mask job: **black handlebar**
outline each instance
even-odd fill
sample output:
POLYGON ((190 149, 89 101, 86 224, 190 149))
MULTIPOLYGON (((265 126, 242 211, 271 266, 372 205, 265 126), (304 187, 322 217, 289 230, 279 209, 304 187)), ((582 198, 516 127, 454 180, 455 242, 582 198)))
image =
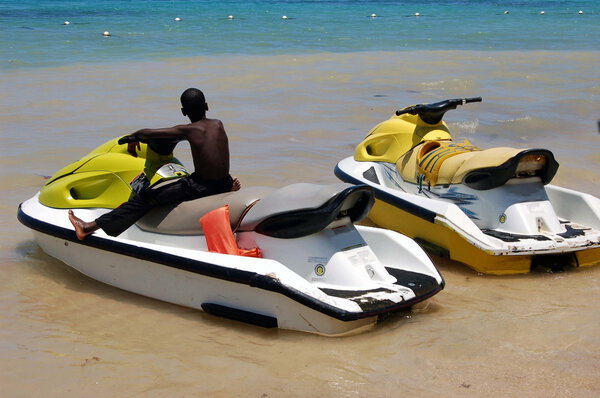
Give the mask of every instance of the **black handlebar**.
POLYGON ((396 115, 399 116, 403 114, 419 115, 423 121, 429 124, 436 124, 440 122, 446 112, 452 109, 456 109, 457 106, 469 103, 482 101, 482 97, 471 97, 473 98, 452 99, 430 104, 420 104, 412 106, 396 111, 396 115))
POLYGON ((129 135, 122 137, 118 140, 118 144, 121 145, 127 144, 130 143, 138 142, 140 141, 139 138, 136 137, 132 135, 129 135))

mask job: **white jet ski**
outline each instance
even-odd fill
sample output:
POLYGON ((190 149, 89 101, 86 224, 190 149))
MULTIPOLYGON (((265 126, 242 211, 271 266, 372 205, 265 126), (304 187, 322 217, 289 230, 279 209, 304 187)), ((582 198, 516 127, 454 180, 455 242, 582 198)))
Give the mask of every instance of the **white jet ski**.
POLYGON ((420 104, 397 111, 396 115, 374 127, 357 147, 353 156, 344 159, 337 164, 334 174, 343 181, 354 184, 367 184, 374 189, 376 202, 368 217, 377 225, 398 231, 410 237, 435 254, 462 262, 482 273, 499 274, 527 273, 533 268, 546 265, 555 270, 571 266, 588 266, 600 263, 600 199, 588 194, 549 184, 558 169, 558 164, 549 150, 504 148, 480 149, 467 142, 455 142, 442 118, 447 111, 470 102, 481 102, 481 97, 464 99, 453 99, 431 104, 420 104))
MULTIPOLYGON (((175 207, 154 209, 136 224, 117 237, 112 237, 99 230, 82 241, 78 240, 68 218, 68 209, 74 209, 75 215, 85 220, 93 220, 128 199, 133 189, 150 189, 187 173, 176 159, 157 155, 144 143, 138 159, 127 154, 126 147, 112 140, 55 174, 37 194, 20 205, 17 219, 32 230, 36 241, 45 252, 97 280, 119 288, 168 302, 199 309, 216 315, 265 327, 275 327, 327 335, 340 335, 363 331, 393 312, 405 309, 434 295, 444 288, 444 280, 423 250, 412 240, 396 232, 353 224, 366 216, 374 201, 371 189, 367 186, 294 184, 282 188, 252 187, 183 203, 175 207), (208 235, 218 240, 212 224, 200 224, 199 218, 226 205, 229 209, 229 219, 225 222, 235 246, 261 252, 261 258, 209 251, 208 235)), ((224 232, 222 226, 216 226, 218 234, 224 232)))

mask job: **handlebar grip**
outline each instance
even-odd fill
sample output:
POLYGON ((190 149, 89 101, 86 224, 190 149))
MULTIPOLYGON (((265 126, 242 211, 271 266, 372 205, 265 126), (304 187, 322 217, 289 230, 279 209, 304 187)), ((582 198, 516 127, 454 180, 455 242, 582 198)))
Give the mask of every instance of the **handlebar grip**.
POLYGON ((482 97, 474 97, 470 98, 466 98, 464 99, 464 103, 482 102, 482 97))
POLYGON ((118 140, 118 144, 121 145, 127 144, 130 143, 137 142, 140 140, 136 137, 131 135, 127 135, 127 136, 122 137, 118 140))
POLYGON ((423 105, 414 105, 401 110, 398 110, 395 112, 396 116, 401 116, 399 115, 410 113, 408 114, 416 115, 418 112, 418 108, 423 105))

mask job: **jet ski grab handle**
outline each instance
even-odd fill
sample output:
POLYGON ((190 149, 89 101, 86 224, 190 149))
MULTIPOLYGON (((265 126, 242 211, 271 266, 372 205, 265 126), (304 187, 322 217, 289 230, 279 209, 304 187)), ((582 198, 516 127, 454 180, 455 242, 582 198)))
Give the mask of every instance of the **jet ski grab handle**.
POLYGON ((458 108, 457 106, 469 103, 482 101, 482 97, 472 97, 474 98, 452 99, 430 104, 420 104, 412 106, 396 111, 397 116, 404 114, 418 115, 425 122, 429 124, 436 124, 440 122, 447 111, 458 108))

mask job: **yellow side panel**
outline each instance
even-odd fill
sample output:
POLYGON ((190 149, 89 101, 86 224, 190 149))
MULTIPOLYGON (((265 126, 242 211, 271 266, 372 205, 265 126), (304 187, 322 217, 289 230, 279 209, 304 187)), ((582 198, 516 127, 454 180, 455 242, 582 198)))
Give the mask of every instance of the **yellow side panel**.
POLYGON ((101 145, 82 158, 59 171, 47 182, 40 192, 40 202, 47 206, 57 208, 78 208, 91 207, 114 208, 128 200, 131 193, 130 183, 144 168, 146 153, 146 145, 142 144, 137 158, 127 153, 127 145, 117 145, 117 138, 101 145))
POLYGON ((63 177, 44 187, 40 192, 39 202, 52 208, 116 208, 122 203, 128 200, 132 191, 128 183, 137 175, 133 171, 121 173, 121 176, 110 172, 99 171, 71 174, 63 177))
POLYGON ((133 158, 127 151, 127 145, 118 145, 118 139, 114 139, 101 145, 79 160, 67 166, 54 175, 46 184, 40 192, 40 202, 47 206, 57 208, 115 208, 129 199, 132 190, 129 184, 144 170, 152 183, 163 178, 156 173, 156 169, 166 163, 171 162, 180 163, 171 154, 162 156, 147 150, 147 144, 140 143, 140 148, 137 152, 138 156, 133 158))
POLYGON ((595 249, 591 249, 583 251, 576 252, 576 254, 579 266, 585 266, 600 265, 600 247, 595 249))
POLYGON ((380 200, 377 200, 368 217, 375 223, 382 227, 397 231, 414 239, 419 238, 436 245, 447 250, 452 260, 461 262, 481 273, 501 275, 510 274, 520 274, 530 272, 531 256, 517 256, 493 255, 475 247, 456 232, 442 225, 432 223, 397 208, 380 200))

